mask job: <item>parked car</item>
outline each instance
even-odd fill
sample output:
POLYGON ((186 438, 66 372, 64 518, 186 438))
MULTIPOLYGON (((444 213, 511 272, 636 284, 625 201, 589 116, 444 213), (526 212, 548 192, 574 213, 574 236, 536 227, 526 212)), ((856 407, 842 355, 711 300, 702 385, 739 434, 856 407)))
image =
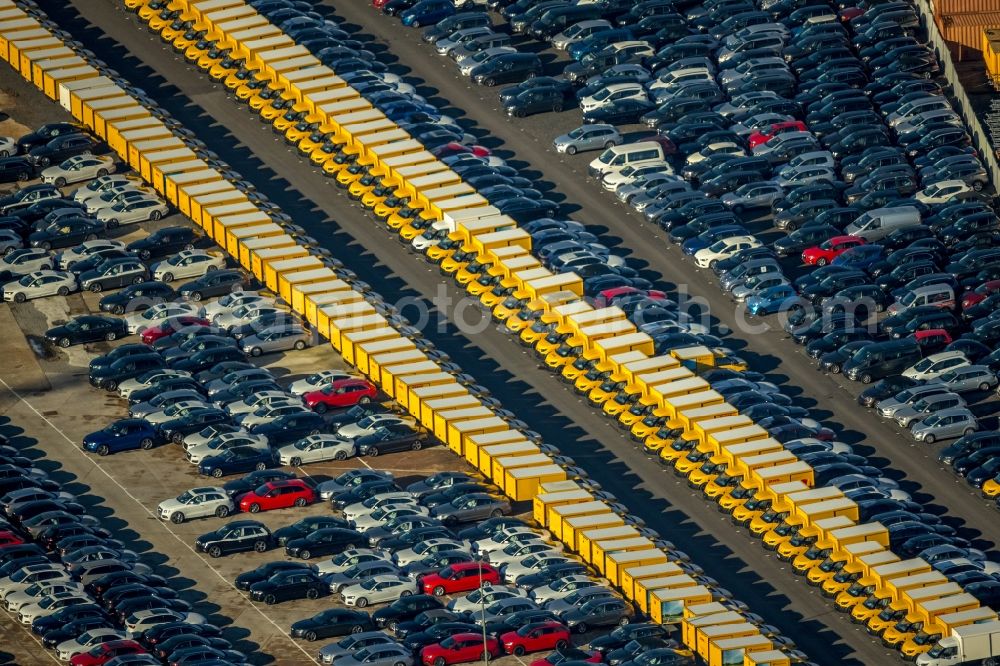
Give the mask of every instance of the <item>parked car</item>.
POLYGON ((127 329, 124 321, 118 318, 96 315, 84 315, 73 319, 65 324, 51 328, 45 333, 45 340, 64 348, 77 344, 101 341, 112 341, 127 334, 127 329))

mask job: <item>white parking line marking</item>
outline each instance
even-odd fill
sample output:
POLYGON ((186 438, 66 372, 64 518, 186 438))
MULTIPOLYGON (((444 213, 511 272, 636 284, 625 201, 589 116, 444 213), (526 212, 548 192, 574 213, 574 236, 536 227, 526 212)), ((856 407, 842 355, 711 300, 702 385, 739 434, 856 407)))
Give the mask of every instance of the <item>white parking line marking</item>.
MULTIPOLYGON (((86 460, 126 495, 142 508, 145 513, 157 520, 174 539, 205 564, 205 566, 229 587, 236 589, 234 584, 226 578, 189 544, 174 532, 125 487, 106 470, 78 448, 72 439, 49 419, 40 412, 15 390, 1 377, 0 382, 9 393, 22 403, 64 439, 79 456, 86 460)), ((303 654, 308 658, 311 663, 317 663, 313 656, 295 641, 291 637, 289 633, 283 629, 270 617, 254 604, 250 602, 250 607, 283 635, 303 654)), ((242 593, 241 597, 246 598, 242 593)))

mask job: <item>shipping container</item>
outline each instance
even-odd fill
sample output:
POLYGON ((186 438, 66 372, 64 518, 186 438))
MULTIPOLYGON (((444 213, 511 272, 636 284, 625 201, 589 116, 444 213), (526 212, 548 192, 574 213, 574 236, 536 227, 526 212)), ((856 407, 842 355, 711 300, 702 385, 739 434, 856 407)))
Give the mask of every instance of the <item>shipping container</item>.
POLYGON ((971 60, 976 59, 982 56, 981 50, 983 47, 982 32, 984 28, 995 28, 1000 27, 1000 13, 997 6, 994 2, 991 11, 986 11, 970 13, 936 13, 935 22, 942 37, 948 44, 956 61, 971 60))

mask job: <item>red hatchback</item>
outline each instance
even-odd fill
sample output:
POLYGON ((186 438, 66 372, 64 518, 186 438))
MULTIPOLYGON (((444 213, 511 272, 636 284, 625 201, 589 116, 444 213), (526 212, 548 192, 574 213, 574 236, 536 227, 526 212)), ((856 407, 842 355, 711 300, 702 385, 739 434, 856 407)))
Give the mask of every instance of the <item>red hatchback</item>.
POLYGON ((206 319, 191 315, 186 315, 168 319, 160 324, 143 330, 140 336, 141 341, 146 344, 151 344, 158 340, 184 328, 192 326, 210 326, 211 322, 206 319))
POLYGON ((469 146, 458 142, 450 142, 436 148, 432 152, 436 157, 443 158, 451 155, 464 154, 471 154, 480 157, 487 157, 491 155, 491 151, 486 147, 478 145, 469 146))
POLYGON ((809 265, 824 266, 833 261, 836 257, 850 249, 865 244, 865 240, 859 237, 847 235, 831 237, 819 245, 807 249, 802 252, 801 258, 804 264, 809 265))
POLYGON ((106 642, 98 645, 86 652, 78 654, 70 659, 70 665, 75 666, 99 666, 119 656, 134 654, 147 654, 146 649, 136 641, 126 639, 106 642))
POLYGON ((807 130, 805 123, 799 120, 794 120, 771 124, 770 128, 753 132, 748 139, 748 144, 750 148, 766 143, 776 136, 786 133, 807 130))
POLYGON ((966 292, 961 299, 961 305, 964 310, 984 300, 988 297, 1000 292, 1000 280, 992 280, 984 283, 972 290, 966 292))
POLYGON ((500 640, 507 653, 519 656, 531 652, 566 648, 570 643, 570 630, 564 625, 555 621, 546 621, 544 622, 530 623, 521 627, 516 631, 504 633, 500 636, 500 640))
POLYGON ((241 511, 253 513, 275 509, 296 506, 301 507, 316 501, 315 491, 300 478, 267 482, 241 498, 240 505, 241 511))
POLYGON ((18 535, 11 531, 3 530, 5 531, 0 531, 0 548, 4 548, 10 546, 23 544, 25 542, 18 535))
POLYGON ((474 562, 463 562, 449 565, 437 573, 427 575, 421 578, 422 588, 425 593, 437 596, 476 589, 480 586, 480 576, 484 584, 498 584, 502 581, 499 571, 489 564, 474 562))
POLYGON ((307 406, 318 413, 323 413, 332 408, 340 408, 369 403, 377 396, 378 391, 374 384, 365 379, 357 378, 350 378, 335 381, 323 389, 306 393, 304 399, 307 406))
POLYGON ((499 641, 493 637, 488 637, 484 648, 483 635, 476 633, 460 633, 447 638, 439 643, 430 645, 423 648, 420 654, 422 663, 426 666, 445 666, 453 664, 482 661, 486 661, 487 651, 489 658, 495 658, 501 655, 499 641))

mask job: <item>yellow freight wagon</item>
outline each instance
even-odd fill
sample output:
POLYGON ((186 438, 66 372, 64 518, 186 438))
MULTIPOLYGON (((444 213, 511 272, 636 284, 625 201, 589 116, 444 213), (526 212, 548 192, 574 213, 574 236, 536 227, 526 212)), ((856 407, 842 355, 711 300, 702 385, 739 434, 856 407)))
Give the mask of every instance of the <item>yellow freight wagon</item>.
MULTIPOLYGON (((387 319, 382 315, 375 312, 370 313, 330 319, 328 333, 331 344, 338 352, 342 352, 345 346, 346 337, 351 331, 370 330, 388 325, 387 319)), ((322 314, 319 322, 322 324, 322 314)))
MULTIPOLYGON (((525 437, 521 432, 511 429, 501 431, 470 435, 465 455, 466 459, 474 468, 479 469, 480 459, 480 450, 496 445, 503 444, 525 442, 525 437)), ((421 419, 425 418, 422 411, 421 419)))
POLYGON ((533 516, 535 520, 540 526, 545 527, 549 526, 547 520, 549 507, 585 502, 593 499, 593 497, 588 491, 580 489, 557 492, 542 492, 533 498, 533 516))
POLYGON ((107 141, 111 135, 112 129, 121 123, 133 120, 149 118, 149 114, 148 109, 137 103, 116 108, 105 110, 95 117, 94 133, 100 138, 107 141))
MULTIPOLYGON (((301 287, 312 284, 327 284, 336 279, 336 274, 327 265, 317 268, 291 273, 284 273, 279 280, 279 295, 299 313, 304 315, 304 298, 302 295, 298 300, 294 297, 295 289, 301 287)), ((265 228, 261 226, 253 226, 251 227, 241 227, 235 230, 229 229, 226 236, 228 241, 228 234, 249 233, 255 232, 259 236, 265 228)))
POLYGON ((448 397, 455 397, 468 395, 468 388, 456 382, 455 383, 426 386, 409 391, 408 397, 409 401, 408 412, 415 417, 424 412, 424 405, 431 401, 442 399, 448 397))
POLYGON ((599 528, 607 528, 624 525, 624 518, 613 511, 604 513, 569 517, 562 522, 562 535, 561 539, 571 550, 579 552, 579 543, 583 533, 599 528))
POLYGON ((388 395, 395 397, 402 407, 407 407, 407 389, 444 383, 450 383, 456 381, 454 376, 441 371, 438 364, 429 360, 419 361, 388 366, 381 366, 381 384, 388 395))
MULTIPOLYGON (((251 256, 251 271, 256 278, 260 281, 265 281, 267 268, 269 264, 279 261, 288 260, 295 258, 303 258, 308 255, 308 251, 304 248, 297 244, 293 246, 287 246, 283 245, 276 247, 270 246, 254 251, 251 256)), ((315 326, 315 321, 310 323, 315 326)))
MULTIPOLYGON (((578 534, 576 540, 579 546, 578 553, 585 561, 593 564, 597 556, 594 553, 595 544, 633 538, 641 536, 637 528, 631 525, 620 525, 611 527, 589 529, 578 534)), ((576 491, 562 491, 569 493, 582 491, 583 489, 576 491)), ((605 556, 602 551, 601 557, 605 556)))
MULTIPOLYGON (((342 345, 341 354, 345 362, 355 367, 357 357, 356 350, 365 343, 394 339, 401 339, 399 332, 395 329, 389 326, 388 321, 386 326, 374 328, 369 330, 358 330, 346 332, 342 336, 342 345)), ((293 290, 293 298, 296 296, 293 290)))
MULTIPOLYGON (((314 256, 303 256, 294 258, 270 262, 266 265, 265 270, 264 281, 268 289, 275 293, 279 293, 279 282, 281 277, 285 275, 301 271, 312 270, 323 267, 323 263, 319 259, 314 256)), ((325 327, 319 326, 321 333, 325 327)), ((227 219, 234 221, 231 217, 227 219)))
MULTIPOLYGON (((604 575, 608 570, 608 559, 615 555, 627 552, 656 550, 655 544, 645 536, 637 535, 631 537, 590 540, 590 546, 589 559, 585 558, 604 575)), ((619 584, 621 576, 619 571, 616 577, 619 584)), ((649 563, 643 562, 639 565, 645 565, 649 563)))
MULTIPOLYGON (((546 526, 556 539, 563 540, 563 522, 571 517, 593 515, 612 512, 611 508, 604 501, 593 500, 583 503, 553 506, 548 508, 546 520, 546 526)), ((572 548, 579 553, 579 548, 572 548)))
MULTIPOLYGON (((305 306, 306 320, 315 328, 319 327, 321 312, 322 308, 330 306, 344 306, 363 302, 363 296, 344 282, 344 289, 331 288, 326 291, 309 295, 305 300, 305 306)), ((328 320, 324 320, 326 324, 328 328, 328 320)))
POLYGON ((305 316, 307 309, 306 303, 309 298, 317 295, 336 292, 350 289, 350 285, 338 278, 331 269, 327 269, 328 273, 326 279, 320 279, 294 284, 292 288, 290 304, 293 310, 305 316))
POLYGON ((480 447, 478 456, 479 460, 478 467, 481 473, 488 478, 493 478, 493 459, 517 455, 533 456, 541 453, 538 446, 526 440, 521 436, 518 441, 487 445, 480 447))
POLYGON ((512 430, 510 425, 500 417, 492 416, 450 424, 448 429, 449 447, 459 455, 466 456, 469 448, 474 446, 470 438, 476 435, 512 430))
MULTIPOLYGON (((224 247, 227 243, 228 233, 235 228, 265 224, 273 221, 268 215, 251 204, 252 208, 242 212, 233 211, 226 205, 224 214, 219 214, 219 209, 213 208, 209 212, 214 221, 213 228, 213 237, 216 242, 224 247)), ((272 289, 277 293, 277 285, 272 289)))
POLYGON ((226 250, 235 258, 239 258, 246 243, 264 238, 285 236, 283 227, 273 222, 256 225, 243 226, 227 230, 226 243, 226 250))
POLYGON ((655 580, 684 574, 683 570, 677 563, 669 562, 646 565, 634 565, 621 568, 619 583, 620 587, 628 598, 638 603, 641 598, 645 604, 645 589, 640 596, 638 585, 643 581, 655 580))
POLYGON ((166 199, 180 210, 181 200, 184 195, 184 189, 201 184, 215 185, 219 182, 220 174, 216 169, 209 167, 207 163, 202 162, 203 168, 188 170, 180 173, 176 172, 168 174, 165 178, 166 184, 166 199))
POLYGON ((558 465, 552 464, 535 467, 519 468, 507 471, 504 476, 503 491, 516 502, 529 500, 537 494, 538 488, 541 483, 563 480, 566 478, 566 471, 558 465))
POLYGON ((650 549, 608 553, 605 558, 605 565, 604 574, 615 586, 620 586, 622 570, 627 567, 636 565, 641 566, 665 563, 669 562, 665 552, 657 548, 648 548, 650 549))
POLYGON ((497 484, 502 484, 506 471, 523 467, 530 467, 547 464, 551 462, 551 457, 543 453, 539 453, 532 455, 514 455, 510 456, 494 457, 492 462, 490 478, 497 484))
POLYGON ((331 344, 339 351, 341 346, 340 337, 341 330, 338 326, 347 324, 351 330, 358 327, 349 320, 361 317, 366 317, 378 314, 371 304, 362 300, 344 303, 332 303, 324 305, 318 308, 317 315, 316 329, 330 340, 331 344))
MULTIPOLYGON (((482 402, 470 393, 459 394, 438 398, 426 399, 421 402, 419 419, 422 425, 429 429, 433 429, 434 414, 444 411, 472 408, 482 406, 482 402)), ((509 431, 520 439, 524 437, 514 431, 509 431)))
MULTIPOLYGON (((465 408, 435 413, 433 431, 435 435, 441 442, 446 444, 448 435, 447 429, 449 424, 454 421, 483 418, 494 415, 493 411, 483 406, 478 407, 465 408)), ((417 386, 412 390, 416 391, 424 387, 417 386)))
POLYGON ((634 582, 634 601, 643 613, 649 613, 653 603, 652 597, 654 592, 658 591, 661 599, 673 590, 698 586, 698 582, 686 573, 669 572, 656 577, 646 577, 634 582))
POLYGON ((97 134, 102 135, 98 131, 99 123, 98 119, 101 114, 112 110, 133 107, 136 105, 136 100, 131 96, 119 90, 119 94, 109 96, 99 99, 87 100, 83 102, 82 107, 83 111, 82 120, 84 124, 92 129, 97 134))
POLYGON ((72 113, 72 95, 74 91, 81 90, 92 87, 102 87, 114 83, 107 77, 101 75, 97 69, 88 64, 80 66, 71 66, 64 69, 52 70, 46 73, 46 94, 59 102, 66 111, 72 113))
POLYGON ((695 631, 696 644, 695 651, 705 659, 709 659, 710 644, 727 639, 756 636, 760 636, 760 630, 757 626, 745 621, 741 622, 724 622, 720 624, 710 624, 698 627, 695 631))
POLYGON ((649 607, 648 612, 653 621, 662 624, 677 623, 683 616, 683 612, 686 605, 700 603, 706 603, 712 600, 712 593, 707 587, 700 585, 695 585, 675 588, 661 589, 651 591, 648 596, 649 607))
POLYGON ((428 357, 423 351, 417 349, 411 340, 397 340, 384 343, 375 343, 367 352, 369 370, 367 374, 376 383, 381 383, 381 367, 402 363, 424 360, 428 357))
MULTIPOLYGON (((149 181, 151 185, 167 199, 169 190, 168 177, 183 174, 190 172, 195 173, 209 170, 208 164, 203 160, 199 158, 192 148, 187 144, 178 151, 190 151, 190 154, 184 155, 178 154, 176 158, 165 156, 161 164, 151 163, 149 181)), ((178 198, 175 191, 174 199, 178 198)))
MULTIPOLYGON (((681 642, 697 652, 698 647, 697 631, 704 628, 731 624, 740 624, 746 622, 746 617, 738 612, 732 611, 715 612, 708 614, 689 615, 690 609, 686 609, 681 624, 681 642)), ((706 643, 706 654, 707 652, 707 641, 706 643)))
POLYGON ((724 666, 728 664, 741 664, 746 653, 750 652, 771 650, 773 646, 772 641, 761 635, 736 638, 727 638, 710 643, 708 662, 709 666, 724 666))
MULTIPOLYGON (((424 354, 415 348, 415 344, 410 340, 401 336, 384 340, 368 342, 358 345, 355 349, 355 367, 363 374, 369 376, 372 380, 380 377, 380 370, 376 368, 373 374, 370 369, 370 358, 382 354, 390 354, 398 352, 416 352, 416 358, 427 358, 424 354)), ((307 313, 314 306, 311 298, 306 300, 307 313)))
POLYGON ((744 653, 744 660, 741 666, 791 666, 791 659, 789 655, 779 650, 763 650, 744 653))

